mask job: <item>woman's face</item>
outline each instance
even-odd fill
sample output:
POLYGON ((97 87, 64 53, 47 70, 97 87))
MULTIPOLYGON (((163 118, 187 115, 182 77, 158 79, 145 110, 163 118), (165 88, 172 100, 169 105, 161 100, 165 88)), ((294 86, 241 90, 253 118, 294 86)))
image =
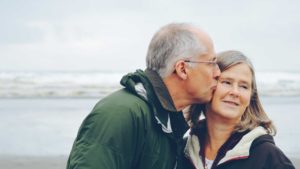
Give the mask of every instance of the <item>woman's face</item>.
POLYGON ((238 124, 239 120, 240 122, 241 117, 250 103, 252 88, 251 86, 252 82, 252 74, 248 65, 243 63, 232 66, 232 67, 222 72, 218 81, 217 87, 216 89, 210 105, 208 105, 208 109, 212 110, 207 112, 214 114, 238 124))

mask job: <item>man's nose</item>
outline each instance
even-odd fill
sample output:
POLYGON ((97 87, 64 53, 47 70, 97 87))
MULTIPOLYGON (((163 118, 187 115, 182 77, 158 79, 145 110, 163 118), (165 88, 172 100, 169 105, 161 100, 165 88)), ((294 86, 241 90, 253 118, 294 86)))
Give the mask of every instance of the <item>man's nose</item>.
POLYGON ((221 73, 220 68, 219 70, 219 66, 216 66, 215 70, 214 68, 213 77, 214 79, 218 79, 221 73))

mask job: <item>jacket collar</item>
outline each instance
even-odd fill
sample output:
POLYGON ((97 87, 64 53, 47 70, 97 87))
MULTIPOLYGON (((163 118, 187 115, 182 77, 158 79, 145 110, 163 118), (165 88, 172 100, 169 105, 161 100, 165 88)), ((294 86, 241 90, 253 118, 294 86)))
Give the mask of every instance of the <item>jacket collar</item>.
MULTIPOLYGON (((248 158, 248 157, 250 153, 250 149, 253 141, 259 137, 267 134, 266 130, 263 127, 259 126, 252 130, 242 137, 240 141, 230 150, 226 152, 226 155, 218 162, 218 166, 219 165, 228 161, 229 161, 237 159, 248 158)), ((201 150, 201 147, 199 139, 197 135, 193 134, 193 132, 190 133, 192 134, 188 136, 186 145, 184 149, 184 153, 186 157, 190 159, 194 165, 196 169, 203 169, 203 162, 199 154, 201 150)), ((203 125, 201 128, 203 129, 203 125)))
POLYGON ((154 106, 157 109, 153 112, 155 113, 155 117, 158 123, 162 125, 162 128, 164 132, 168 133, 172 133, 172 137, 177 139, 182 140, 183 135, 186 131, 188 128, 188 126, 186 122, 182 112, 178 112, 175 107, 174 103, 169 93, 169 91, 162 79, 157 72, 146 68, 145 73, 152 86, 154 95, 154 100, 158 101, 159 103, 154 106))
POLYGON ((250 149, 253 141, 259 137, 267 134, 267 132, 263 127, 259 126, 255 128, 243 137, 233 149, 228 151, 225 156, 225 157, 220 160, 218 164, 218 165, 227 161, 233 160, 236 159, 248 158, 248 157, 250 154, 250 149))
POLYGON ((153 112, 157 123, 161 125, 164 132, 168 133, 172 133, 174 128, 176 130, 175 135, 182 136, 188 127, 183 116, 183 112, 177 112, 172 99, 162 79, 157 72, 149 69, 144 70, 146 71, 138 70, 134 73, 130 73, 126 75, 122 78, 120 83, 124 86, 130 91, 143 99, 153 107, 153 112))
POLYGON ((151 83, 153 87, 153 90, 163 108, 171 112, 177 112, 177 111, 174 104, 172 99, 169 93, 168 89, 165 85, 165 84, 162 79, 158 74, 157 72, 146 68, 145 73, 151 83))

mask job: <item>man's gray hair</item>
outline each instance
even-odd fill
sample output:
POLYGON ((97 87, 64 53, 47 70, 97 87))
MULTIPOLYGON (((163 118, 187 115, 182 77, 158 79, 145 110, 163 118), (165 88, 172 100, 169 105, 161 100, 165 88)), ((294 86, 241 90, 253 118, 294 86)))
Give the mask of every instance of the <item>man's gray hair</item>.
POLYGON ((190 24, 181 23, 181 24, 177 23, 173 23, 165 26, 160 29, 153 37, 149 45, 147 54, 146 61, 147 68, 158 72, 161 77, 165 77, 171 74, 174 70, 176 62, 181 59, 186 59, 195 57, 200 55, 205 52, 206 52, 206 48, 199 39, 195 32, 197 28, 190 24))

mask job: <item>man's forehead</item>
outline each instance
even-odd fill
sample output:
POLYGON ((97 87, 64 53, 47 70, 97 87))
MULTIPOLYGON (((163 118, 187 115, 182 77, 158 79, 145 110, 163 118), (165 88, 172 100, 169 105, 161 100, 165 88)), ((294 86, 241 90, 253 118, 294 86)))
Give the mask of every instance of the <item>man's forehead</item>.
POLYGON ((198 57, 201 59, 212 60, 216 60, 216 54, 214 53, 205 52, 203 53, 198 57))

